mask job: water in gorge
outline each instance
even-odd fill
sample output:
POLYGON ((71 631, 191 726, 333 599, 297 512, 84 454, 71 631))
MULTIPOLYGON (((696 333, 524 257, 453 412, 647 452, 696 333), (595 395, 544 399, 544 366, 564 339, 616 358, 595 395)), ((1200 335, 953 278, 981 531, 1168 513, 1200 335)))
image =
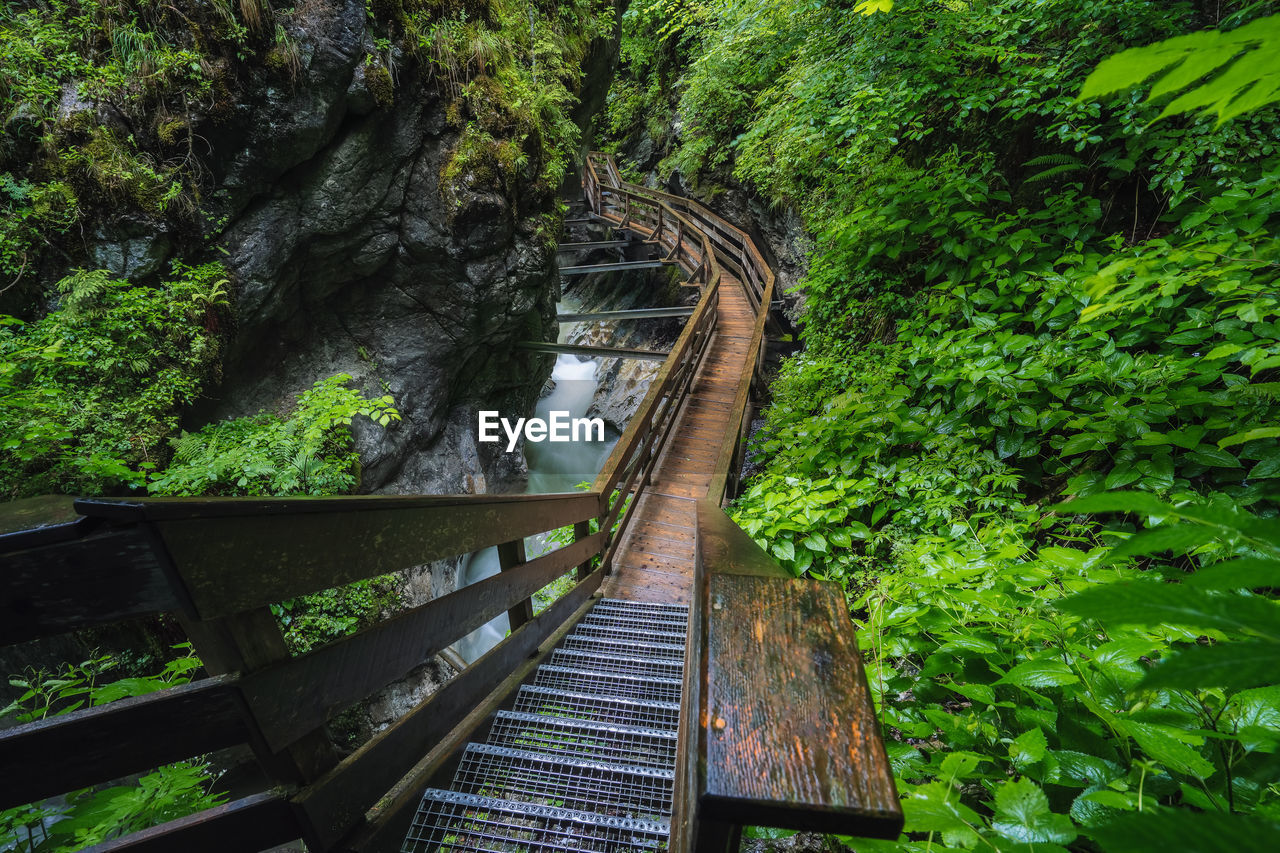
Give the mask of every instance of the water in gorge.
MULTIPOLYGON (((526 493, 550 493, 575 491, 578 484, 592 481, 603 466, 619 437, 617 432, 606 425, 604 441, 524 442, 524 452, 529 472, 526 493)), ((567 412, 570 418, 584 418, 598 388, 597 373, 599 359, 560 354, 550 377, 555 386, 535 403, 535 417, 547 419, 552 411, 567 412)), ((499 642, 508 632, 508 616, 504 613, 456 643, 454 648, 466 662, 471 663, 499 642)), ((465 559, 459 571, 458 587, 467 586, 499 572, 497 548, 486 548, 465 559)), ((532 558, 551 550, 554 546, 541 534, 525 540, 527 555, 532 558)), ((567 299, 559 305, 562 310, 577 310, 567 299)), ((561 342, 565 341, 567 324, 563 324, 559 336, 561 342)))

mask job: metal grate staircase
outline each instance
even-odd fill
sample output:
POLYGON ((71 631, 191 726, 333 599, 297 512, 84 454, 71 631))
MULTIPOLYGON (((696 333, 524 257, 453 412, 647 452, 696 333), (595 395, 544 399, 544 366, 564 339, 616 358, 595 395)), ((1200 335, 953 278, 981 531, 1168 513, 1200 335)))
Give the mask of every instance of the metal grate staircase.
POLYGON ((569 851, 622 853, 668 849, 688 607, 606 599, 597 603, 536 674, 532 683, 521 686, 512 710, 497 712, 485 744, 468 744, 449 790, 427 789, 403 845, 402 853, 569 851))

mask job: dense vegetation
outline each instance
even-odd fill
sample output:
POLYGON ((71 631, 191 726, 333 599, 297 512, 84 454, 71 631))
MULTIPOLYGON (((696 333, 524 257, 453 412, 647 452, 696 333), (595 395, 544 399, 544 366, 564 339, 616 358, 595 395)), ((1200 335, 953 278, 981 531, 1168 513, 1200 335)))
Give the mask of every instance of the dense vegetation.
POLYGON ((1280 178, 1275 91, 1276 4, 1072 0, 890 3, 652 0, 632 4, 624 21, 624 69, 610 99, 610 125, 620 152, 656 152, 656 177, 679 176, 708 198, 735 187, 799 212, 815 243, 804 284, 803 351, 783 364, 759 448, 765 466, 735 506, 734 518, 786 567, 843 583, 863 627, 862 643, 909 822, 898 844, 855 843, 858 850, 1267 849, 1280 834, 1280 609, 1271 593, 1280 583, 1280 487, 1280 245, 1276 239, 1280 178), (1090 71, 1125 48, 1178 39, 1105 64, 1080 95, 1090 71))

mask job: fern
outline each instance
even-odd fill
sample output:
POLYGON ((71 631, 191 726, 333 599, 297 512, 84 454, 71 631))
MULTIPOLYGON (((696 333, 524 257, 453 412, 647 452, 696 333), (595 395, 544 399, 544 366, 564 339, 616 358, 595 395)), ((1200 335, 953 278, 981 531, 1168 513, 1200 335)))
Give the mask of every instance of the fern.
POLYGON ((1049 154, 1034 158, 1025 163, 1024 167, 1050 166, 1045 169, 1025 179, 1024 183, 1033 183, 1043 181, 1059 175, 1088 168, 1076 158, 1066 154, 1049 154))

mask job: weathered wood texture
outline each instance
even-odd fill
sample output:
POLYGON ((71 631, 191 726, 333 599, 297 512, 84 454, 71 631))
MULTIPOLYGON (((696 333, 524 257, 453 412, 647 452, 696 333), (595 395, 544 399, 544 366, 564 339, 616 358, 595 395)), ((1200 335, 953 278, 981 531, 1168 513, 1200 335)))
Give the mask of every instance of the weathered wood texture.
POLYGON ((710 610, 707 615, 706 694, 702 697, 705 745, 702 815, 706 819, 845 833, 895 839, 902 828, 902 815, 842 592, 835 585, 811 580, 713 574, 708 577, 710 610))
POLYGON ((77 501, 81 513, 155 522, 201 618, 208 620, 435 560, 470 552, 595 517, 599 512, 599 498, 591 493, 536 496, 450 496, 439 498, 366 497, 333 499, 175 499, 135 502, 77 501))
POLYGON ((385 620, 354 635, 335 641, 301 657, 287 659, 245 677, 243 688, 266 741, 273 750, 281 749, 305 732, 321 727, 330 716, 390 683, 499 614, 516 608, 525 616, 524 602, 535 592, 572 569, 602 546, 604 535, 597 534, 385 620))
POLYGON ((145 696, 123 699, 109 704, 0 731, 0 766, 8 769, 0 775, 0 810, 115 779, 247 741, 248 737, 237 693, 227 679, 211 678, 145 696))
POLYGON ((174 609, 180 606, 146 531, 134 526, 116 529, 106 529, 63 541, 41 541, 34 537, 11 537, 12 542, 29 546, 17 551, 0 551, 0 646, 81 628, 174 609))
POLYGON ((287 799, 276 793, 263 793, 244 798, 136 833, 86 848, 82 853, 223 853, 252 853, 297 839, 300 833, 287 799))

